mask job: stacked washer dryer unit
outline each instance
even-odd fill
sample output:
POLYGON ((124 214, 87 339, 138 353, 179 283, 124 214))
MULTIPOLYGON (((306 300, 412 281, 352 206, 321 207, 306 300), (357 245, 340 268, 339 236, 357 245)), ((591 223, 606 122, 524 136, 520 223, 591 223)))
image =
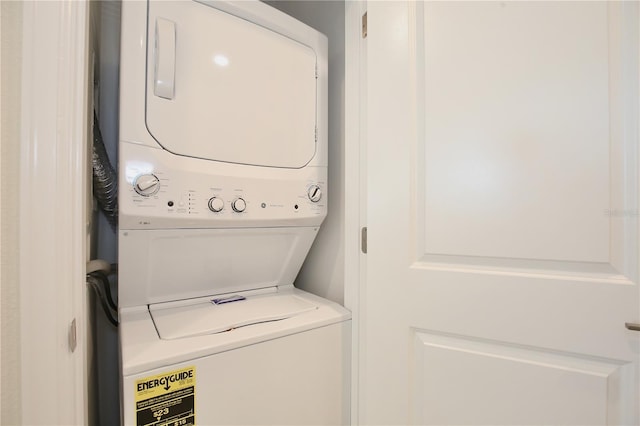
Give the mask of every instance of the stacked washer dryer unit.
POLYGON ((327 148, 327 42, 322 34, 260 2, 153 1, 149 2, 123 2, 121 45, 119 179, 119 302, 122 378, 122 412, 124 424, 336 424, 348 422, 350 314, 343 307, 292 287, 293 282, 326 214, 327 148))

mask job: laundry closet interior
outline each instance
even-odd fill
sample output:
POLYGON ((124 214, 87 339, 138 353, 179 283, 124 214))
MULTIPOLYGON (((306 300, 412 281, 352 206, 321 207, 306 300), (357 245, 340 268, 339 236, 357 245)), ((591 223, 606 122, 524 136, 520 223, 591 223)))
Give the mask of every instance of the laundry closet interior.
MULTIPOLYGON (((120 47, 131 43, 133 50, 139 39, 124 40, 122 37, 131 34, 123 27, 123 15, 126 20, 137 14, 148 20, 148 29, 138 31, 151 37, 156 37, 155 43, 149 39, 147 46, 140 51, 153 50, 153 52, 146 51, 151 56, 158 48, 166 46, 167 33, 174 44, 176 39, 184 36, 175 29, 180 25, 179 20, 190 14, 196 15, 216 5, 216 2, 192 2, 187 7, 193 7, 193 10, 176 8, 176 19, 159 16, 167 12, 173 2, 158 2, 158 10, 139 2, 136 7, 119 1, 92 2, 90 7, 90 58, 92 58, 94 90, 92 96, 101 134, 111 164, 130 168, 117 170, 120 175, 120 202, 121 205, 119 236, 101 213, 94 214, 94 230, 91 237, 92 258, 103 259, 112 264, 118 263, 118 281, 112 278, 112 291, 125 299, 118 301, 121 305, 132 299, 131 305, 147 306, 142 315, 149 315, 145 310, 153 311, 152 304, 174 303, 177 299, 180 306, 158 306, 153 321, 147 323, 154 326, 148 329, 173 342, 173 347, 178 349, 180 342, 194 341, 209 333, 218 333, 226 330, 213 329, 207 325, 186 330, 177 325, 179 318, 186 318, 184 323, 197 323, 199 319, 184 316, 184 301, 208 297, 209 295, 223 294, 221 306, 236 304, 234 300, 237 292, 243 300, 236 305, 250 301, 260 313, 252 320, 260 324, 257 327, 280 327, 272 324, 284 324, 281 320, 293 312, 303 318, 310 310, 321 312, 326 308, 328 316, 335 319, 318 320, 323 327, 332 322, 342 324, 339 332, 327 342, 339 342, 335 345, 332 343, 324 346, 334 346, 333 354, 319 353, 315 357, 312 346, 306 352, 300 347, 318 339, 309 341, 292 341, 285 344, 287 348, 278 350, 293 350, 298 358, 295 362, 302 368, 295 376, 299 376, 307 397, 302 395, 298 399, 304 402, 305 398, 312 400, 307 407, 300 403, 301 416, 318 414, 318 420, 327 413, 313 413, 314 409, 325 410, 325 407, 314 407, 314 400, 323 399, 323 394, 330 393, 333 400, 326 403, 336 412, 328 417, 335 423, 349 423, 351 365, 351 325, 349 312, 345 307, 345 268, 344 268, 344 168, 345 124, 344 123, 345 35, 344 26, 345 4, 341 1, 270 1, 264 3, 283 12, 327 36, 325 74, 328 73, 328 79, 325 82, 326 98, 320 109, 324 108, 325 112, 311 111, 308 116, 312 118, 324 114, 325 128, 316 129, 326 141, 325 152, 312 148, 280 158, 269 150, 256 150, 251 158, 251 152, 242 147, 221 160, 225 164, 256 164, 257 174, 252 171, 252 179, 260 180, 260 170, 266 170, 274 180, 283 179, 277 170, 280 167, 288 173, 289 170, 300 170, 319 159, 316 154, 320 153, 320 163, 328 165, 325 178, 301 178, 304 182, 300 193, 292 196, 291 211, 299 215, 305 214, 307 208, 310 213, 326 207, 326 219, 309 224, 312 235, 306 233, 298 234, 298 227, 291 228, 291 233, 277 231, 288 226, 285 219, 275 219, 275 226, 265 225, 264 230, 251 237, 253 227, 258 226, 247 225, 239 234, 233 235, 236 229, 233 225, 225 225, 223 230, 212 231, 220 234, 210 235, 207 232, 199 232, 200 228, 192 223, 167 226, 162 233, 148 238, 144 236, 132 244, 123 243, 124 237, 133 239, 145 234, 146 219, 139 219, 147 213, 129 215, 124 212, 122 196, 124 186, 131 185, 128 191, 132 208, 139 210, 146 204, 149 209, 155 208, 154 203, 161 205, 164 210, 175 215, 181 214, 180 206, 186 205, 184 213, 217 215, 227 221, 252 211, 255 213, 274 211, 289 202, 275 201, 269 205, 268 195, 263 199, 251 198, 252 194, 279 190, 272 187, 247 190, 231 182, 226 189, 222 185, 208 187, 199 193, 191 183, 183 188, 176 189, 179 178, 168 177, 172 173, 167 170, 155 172, 163 168, 156 165, 156 171, 152 171, 139 160, 146 155, 138 140, 128 146, 122 135, 128 133, 122 121, 119 105, 122 105, 124 92, 127 96, 139 89, 143 93, 143 86, 146 86, 145 101, 141 95, 138 100, 132 100, 131 105, 137 104, 144 106, 137 112, 143 118, 142 109, 146 112, 146 123, 138 123, 140 128, 148 127, 152 136, 161 146, 172 155, 176 152, 185 169, 193 169, 195 173, 200 166, 192 166, 188 164, 204 164, 193 157, 217 160, 204 152, 189 151, 193 146, 180 154, 180 148, 171 147, 171 142, 161 141, 164 130, 159 130, 163 126, 170 128, 174 123, 170 123, 168 116, 158 116, 154 125, 151 118, 152 102, 157 102, 161 110, 166 105, 166 100, 175 94, 178 97, 180 88, 172 88, 167 93, 163 80, 155 75, 155 88, 144 82, 135 90, 122 90, 123 82, 120 80, 127 73, 123 69, 132 66, 121 63, 121 57, 124 57, 120 47), (240 255, 254 256, 245 269, 233 265, 230 277, 239 276, 238 286, 221 286, 218 292, 207 294, 207 290, 196 286, 193 291, 176 296, 186 285, 180 285, 178 293, 173 286, 146 284, 148 292, 144 295, 137 291, 130 292, 122 289, 123 277, 132 277, 130 280, 138 282, 150 279, 147 275, 151 269, 157 271, 152 279, 179 281, 181 272, 189 276, 194 268, 181 271, 167 263, 173 258, 179 258, 184 265, 192 261, 197 270, 198 261, 204 263, 208 258, 203 255, 199 261, 184 251, 193 246, 184 241, 192 241, 200 254, 216 245, 216 241, 228 243, 226 246, 212 248, 233 256, 234 249, 240 255), (252 267, 256 272, 263 268, 274 276, 288 276, 287 280, 295 279, 295 288, 309 293, 309 300, 304 299, 299 293, 282 295, 285 299, 278 299, 278 303, 285 303, 276 308, 270 305, 262 312, 260 305, 271 290, 258 290, 257 299, 251 301, 252 294, 246 295, 244 292, 256 290, 251 282, 256 280, 255 273, 252 275, 252 267), (326 359, 333 357, 340 365, 337 370, 340 376, 333 379, 326 379, 334 384, 327 385, 336 387, 337 391, 327 392, 319 387, 317 398, 313 390, 315 385, 305 384, 304 372, 313 370, 312 365, 320 365, 326 359), (252 253, 253 241, 251 238, 263 239, 264 243, 270 246, 273 256, 265 260, 263 252, 256 250, 252 253), (290 262, 303 264, 298 274, 296 265, 283 272, 282 267, 266 266, 271 261, 287 264, 290 262), (302 247, 303 252, 305 244, 312 245, 305 260, 304 255, 296 255, 296 248, 302 247), (192 202, 204 203, 203 206, 209 208, 196 212, 190 208, 192 202), (134 13, 123 9, 139 9, 134 13), (249 155, 243 159, 233 155, 249 155), (173 232, 181 234, 177 238, 173 232), (141 259, 128 263, 132 259, 141 259), (277 254, 280 249, 283 255, 277 254)), ((157 360, 147 367, 140 367, 150 359, 146 355, 129 355, 126 349, 121 353, 117 329, 107 321, 100 308, 98 300, 93 298, 91 307, 94 313, 90 330, 94 341, 94 351, 90 354, 89 382, 89 415, 91 421, 100 424, 117 424, 121 419, 121 411, 124 413, 126 424, 133 424, 133 414, 128 412, 139 407, 137 422, 143 422, 141 395, 132 396, 127 389, 135 387, 127 381, 127 366, 130 360, 140 356, 146 359, 131 371, 138 390, 152 385, 154 380, 165 380, 161 376, 167 377, 167 382, 163 382, 168 393, 169 374, 176 380, 195 375, 195 396, 200 403, 195 406, 195 421, 200 423, 211 423, 214 415, 217 421, 228 423, 234 421, 252 422, 256 420, 250 416, 242 418, 241 407, 247 407, 250 412, 251 399, 238 401, 238 407, 228 407, 224 415, 204 414, 206 410, 222 410, 222 408, 205 407, 208 400, 204 393, 220 392, 216 398, 221 398, 234 390, 220 386, 213 391, 205 387, 204 382, 234 383, 242 388, 238 390, 241 395, 247 394, 251 387, 251 380, 246 378, 260 373, 260 364, 265 360, 259 359, 262 355, 244 355, 234 356, 233 344, 218 351, 227 361, 217 364, 210 373, 205 373, 205 369, 198 367, 196 361, 207 354, 198 352, 198 343, 185 344, 191 348, 179 349, 178 352, 193 352, 195 355, 182 366, 178 356, 170 368, 166 362, 157 360), (240 375, 248 381, 240 386, 240 375), (122 363, 125 369, 125 378, 121 377, 122 363), (125 395, 121 394, 123 380, 125 395), (237 409, 236 415, 229 411, 237 409), (196 367, 190 370, 195 361, 196 367), (240 367, 246 365, 246 371, 240 367)), ((306 57, 318 62, 318 53, 291 38, 295 36, 277 34, 272 44, 277 46, 279 42, 283 50, 301 51, 299 63, 302 68, 306 57)), ((123 318, 127 318, 127 314, 120 313, 120 334, 125 330, 125 346, 132 342, 144 347, 144 343, 140 342, 137 325, 129 327, 125 323, 123 328, 123 318)), ((242 6, 245 2, 237 2, 241 9, 244 7, 248 9, 236 13, 240 15, 240 21, 229 21, 230 28, 237 24, 240 26, 252 26, 250 15, 255 12, 249 6, 242 6)), ((254 325, 236 316, 228 325, 222 324, 220 327, 229 329, 248 330, 254 325)), ((307 86, 310 99, 313 98, 312 103, 306 106, 317 107, 322 101, 314 101, 322 97, 321 86, 307 86)), ((271 403, 278 400, 277 395, 266 401, 267 406, 260 409, 275 416, 271 422, 278 422, 278 407, 271 403)), ((220 6, 215 12, 220 14, 221 24, 226 24, 224 20, 235 15, 233 1, 229 9, 220 6)), ((295 336, 295 339, 304 336, 304 320, 290 329, 295 331, 282 333, 295 336)), ((271 24, 258 25, 256 40, 261 40, 262 33, 275 33, 271 24)), ((219 68, 229 65, 233 58, 217 56, 212 59, 219 68)), ((186 388, 175 388, 183 392, 182 399, 173 405, 190 403, 184 402, 193 396, 186 388)), ((239 346, 259 348, 262 344, 259 337, 239 346)), ((286 357, 277 365, 267 366, 267 368, 285 368, 293 364, 286 357)), ((147 73, 162 71, 162 64, 155 63, 155 69, 147 62, 147 73)), ((253 125, 249 116, 246 120, 240 120, 246 127, 241 130, 250 132, 253 125)), ((198 126, 188 121, 189 113, 183 116, 185 129, 191 129, 198 126)), ((161 410, 155 410, 152 414, 157 415, 157 421, 163 420, 161 411, 171 405, 159 406, 161 410)), ((256 108, 269 105, 269 101, 263 98, 250 113, 256 114, 256 108)), ((232 176, 240 173, 231 166, 222 172, 232 176)), ((299 422, 302 417, 284 417, 284 422, 299 422)), ((175 417, 174 420, 185 420, 187 422, 194 420, 188 417, 175 417)), ((279 331, 264 341, 277 340, 279 331)), ((268 393, 270 389, 257 389, 255 393, 268 393)), ((290 147, 285 144, 278 148, 290 152, 290 147)), ((155 398, 165 397, 163 394, 148 394, 155 398)), ((258 3, 258 13, 267 5, 258 3)), ((200 110, 197 115, 201 119, 207 116, 200 110)), ((329 363, 326 367, 328 372, 334 369, 329 363)), ((166 133, 173 141, 176 134, 166 133)), ((136 120, 127 112, 127 120, 136 120)), ((142 58, 140 64, 153 58, 142 58)), ((269 129, 269 123, 259 123, 269 129)), ((153 156, 159 150, 152 148, 153 156)), ((202 166, 203 174, 209 172, 202 166)), ((163 219, 154 223, 164 224, 163 219)), ((315 375, 323 370, 318 367, 315 375)), ((320 65, 316 64, 316 76, 320 65)), ((218 112, 224 114, 224 106, 218 112)), ((304 113, 304 107, 296 108, 304 113)), ((220 148, 212 156, 219 155, 220 148)), ((180 70, 179 63, 174 70, 180 70)), ((287 24, 287 20, 278 21, 287 24)), ((207 25, 206 19, 201 25, 207 25)), ((307 95, 300 93, 301 98, 307 95)))

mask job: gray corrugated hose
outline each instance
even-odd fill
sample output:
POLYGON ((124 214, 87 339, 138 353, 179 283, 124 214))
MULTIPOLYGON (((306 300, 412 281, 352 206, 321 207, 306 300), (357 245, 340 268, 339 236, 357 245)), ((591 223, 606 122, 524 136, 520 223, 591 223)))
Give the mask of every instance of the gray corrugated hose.
POLYGON ((107 219, 114 230, 117 228, 118 211, 117 196, 118 191, 117 182, 117 175, 109 160, 103 141, 99 127, 97 117, 94 111, 93 142, 93 152, 92 156, 93 172, 93 191, 99 206, 104 213, 107 219))

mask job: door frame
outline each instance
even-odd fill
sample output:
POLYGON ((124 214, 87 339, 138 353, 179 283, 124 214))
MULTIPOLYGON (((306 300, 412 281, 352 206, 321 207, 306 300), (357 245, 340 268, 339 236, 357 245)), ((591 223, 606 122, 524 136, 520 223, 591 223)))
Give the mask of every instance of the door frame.
POLYGON ((89 87, 88 29, 89 5, 86 0, 64 0, 53 2, 23 2, 21 125, 20 147, 19 256, 21 383, 21 421, 25 424, 87 424, 87 329, 88 313, 86 301, 85 266, 87 256, 89 169, 88 151, 90 127, 88 111, 89 87), (75 319, 76 348, 72 351, 72 323, 75 319))
POLYGON ((361 364, 360 338, 363 325, 361 319, 364 312, 363 297, 366 285, 366 256, 362 251, 362 228, 366 226, 367 189, 366 168, 366 89, 367 85, 366 58, 366 39, 362 32, 362 20, 367 8, 367 0, 345 1, 345 121, 344 170, 345 200, 344 207, 344 260, 345 264, 344 279, 344 304, 352 313, 351 380, 351 425, 360 425, 361 394, 364 390, 359 368, 361 364))

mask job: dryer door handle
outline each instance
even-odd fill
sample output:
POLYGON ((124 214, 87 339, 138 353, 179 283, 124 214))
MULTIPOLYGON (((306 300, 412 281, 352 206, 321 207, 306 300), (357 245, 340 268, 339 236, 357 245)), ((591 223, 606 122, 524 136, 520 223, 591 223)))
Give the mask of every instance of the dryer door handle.
POLYGON ((154 95, 167 99, 173 99, 174 95, 175 75, 175 62, 176 42, 175 23, 171 21, 161 18, 157 18, 155 28, 155 38, 154 95))

